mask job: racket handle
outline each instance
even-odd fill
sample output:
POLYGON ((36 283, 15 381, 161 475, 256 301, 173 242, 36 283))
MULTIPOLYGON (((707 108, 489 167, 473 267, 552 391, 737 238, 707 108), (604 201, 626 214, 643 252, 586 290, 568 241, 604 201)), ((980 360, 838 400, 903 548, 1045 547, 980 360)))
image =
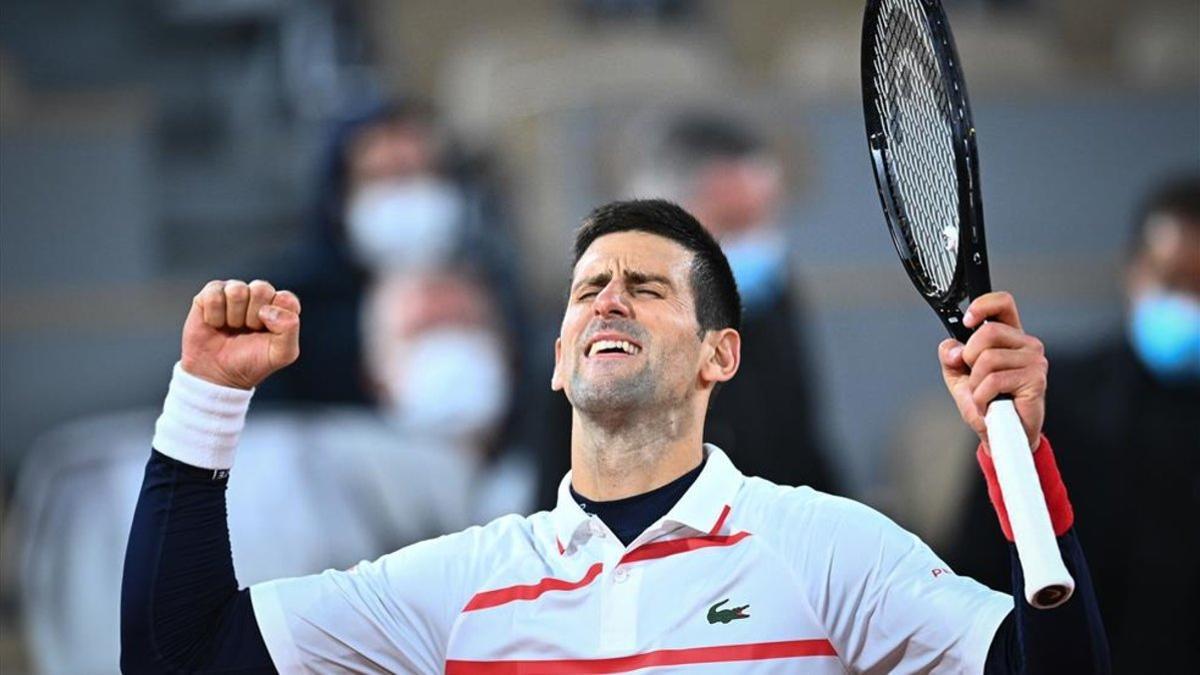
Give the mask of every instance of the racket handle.
POLYGON ((1075 583, 1062 561, 1025 431, 1011 399, 996 399, 989 405, 985 417, 992 460, 1008 515, 1025 582, 1025 597, 1031 606, 1041 609, 1053 608, 1067 601, 1073 594, 1075 583))

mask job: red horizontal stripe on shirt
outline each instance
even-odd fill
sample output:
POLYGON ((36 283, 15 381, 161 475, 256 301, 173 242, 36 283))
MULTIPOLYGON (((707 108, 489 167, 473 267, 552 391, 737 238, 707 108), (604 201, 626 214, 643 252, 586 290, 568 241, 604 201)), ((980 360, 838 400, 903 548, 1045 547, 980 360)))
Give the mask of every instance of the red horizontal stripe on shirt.
POLYGON ((621 559, 620 563, 627 563, 659 558, 702 548, 718 546, 732 546, 751 534, 743 531, 730 535, 710 535, 677 539, 646 544, 628 553, 621 559))
POLYGON ((447 660, 446 675, 522 675, 543 674, 568 675, 588 673, 617 673, 652 667, 744 661, 755 661, 786 658, 828 656, 837 656, 836 651, 828 640, 822 639, 801 640, 662 650, 614 658, 591 659, 483 661, 447 660))
POLYGON ((595 563, 589 569, 582 579, 576 582, 571 582, 560 579, 550 578, 543 579, 536 584, 520 585, 477 593, 467 604, 464 608, 464 612, 494 607, 515 601, 535 599, 549 591, 565 591, 578 589, 591 583, 601 572, 603 568, 602 563, 595 563))

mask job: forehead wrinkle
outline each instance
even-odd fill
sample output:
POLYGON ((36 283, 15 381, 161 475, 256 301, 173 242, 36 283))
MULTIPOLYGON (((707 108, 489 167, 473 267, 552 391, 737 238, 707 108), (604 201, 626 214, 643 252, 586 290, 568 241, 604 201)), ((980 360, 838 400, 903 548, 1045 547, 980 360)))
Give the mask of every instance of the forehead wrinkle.
MULTIPOLYGON (((620 274, 628 285, 638 285, 650 283, 659 283, 671 289, 675 289, 675 284, 669 276, 661 274, 641 271, 627 268, 620 274)), ((572 292, 586 286, 607 286, 611 281, 614 275, 609 271, 603 271, 589 276, 575 283, 572 287, 572 292)))
POLYGON ((611 282, 613 273, 619 273, 628 284, 643 283, 648 281, 662 283, 672 290, 685 293, 690 290, 690 277, 696 261, 695 253, 687 249, 677 242, 659 236, 638 231, 630 231, 608 234, 598 238, 576 262, 576 272, 585 276, 570 285, 569 295, 588 282, 604 286, 611 282), (632 248, 625 246, 614 248, 608 237, 627 237, 631 236, 643 241, 637 246, 632 248), (666 249, 674 249, 683 254, 680 260, 670 260, 676 252, 666 249), (658 271, 646 272, 647 266, 658 271), (589 273, 598 268, 603 271, 589 273))
POLYGON ((579 281, 572 285, 572 291, 586 285, 606 286, 612 278, 612 273, 609 271, 603 271, 591 275, 579 281))

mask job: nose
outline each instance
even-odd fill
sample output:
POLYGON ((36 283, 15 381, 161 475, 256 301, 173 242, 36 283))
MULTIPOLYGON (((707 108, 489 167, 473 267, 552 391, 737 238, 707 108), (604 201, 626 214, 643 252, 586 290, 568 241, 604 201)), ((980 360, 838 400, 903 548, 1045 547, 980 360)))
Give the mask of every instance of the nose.
POLYGON ((598 316, 605 317, 609 316, 630 317, 632 310, 623 284, 615 279, 599 292, 593 304, 593 311, 598 316))

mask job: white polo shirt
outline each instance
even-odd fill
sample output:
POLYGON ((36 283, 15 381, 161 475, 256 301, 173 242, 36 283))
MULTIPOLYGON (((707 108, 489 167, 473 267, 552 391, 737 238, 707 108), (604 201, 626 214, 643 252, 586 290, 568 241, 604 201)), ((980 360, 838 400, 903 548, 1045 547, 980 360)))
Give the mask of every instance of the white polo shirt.
MULTIPOLYGON (((274 663, 284 673, 363 672, 477 674, 665 672, 714 673, 981 672, 993 635, 1014 604, 1011 597, 954 574, 920 540, 867 506, 805 488, 786 487, 742 475, 719 448, 706 444, 707 461, 699 476, 675 506, 626 548, 599 519, 584 512, 569 495, 570 473, 561 481, 556 509, 527 516, 506 516, 483 526, 415 544, 348 570, 267 582, 250 587, 255 616, 274 663)), ((229 470, 251 393, 219 387, 190 376, 177 367, 154 440, 155 449, 186 463, 216 470, 229 470)), ((396 476, 397 490, 422 476, 396 476)))
POLYGON ((709 444, 707 463, 695 482, 670 512, 626 548, 597 517, 586 514, 568 493, 570 474, 561 483, 556 509, 527 517, 507 516, 492 523, 410 546, 350 570, 254 585, 251 590, 256 617, 273 660, 282 672, 403 672, 463 674, 494 673, 733 672, 743 673, 980 672, 996 628, 1013 606, 1011 597, 954 574, 917 538, 866 506, 805 488, 784 487, 740 474, 721 450, 709 444))

